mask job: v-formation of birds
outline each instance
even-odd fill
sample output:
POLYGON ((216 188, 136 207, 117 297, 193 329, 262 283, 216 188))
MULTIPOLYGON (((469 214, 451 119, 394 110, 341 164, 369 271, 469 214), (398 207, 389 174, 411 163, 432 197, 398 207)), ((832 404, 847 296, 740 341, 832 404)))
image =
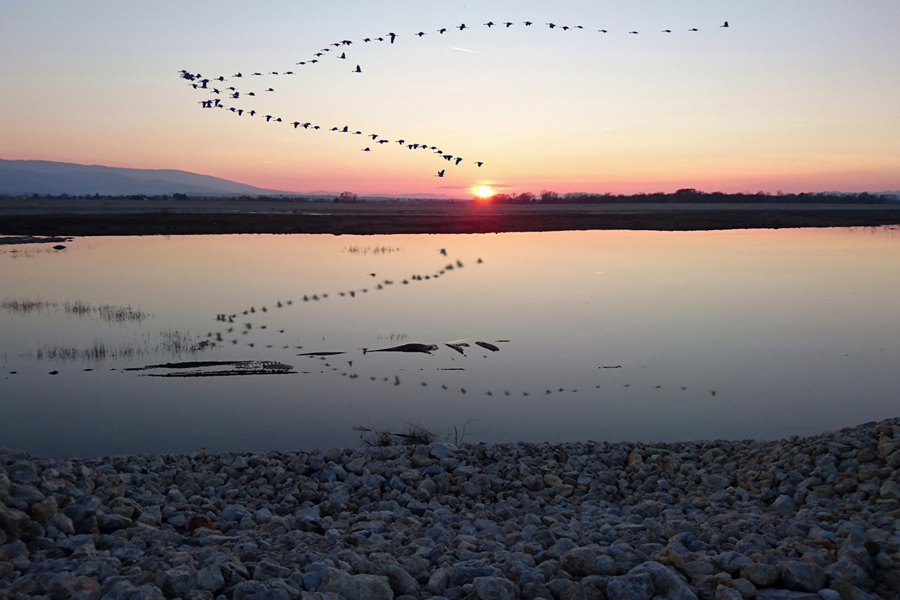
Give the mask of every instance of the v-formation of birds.
MULTIPOLYGON (((225 331, 209 332, 203 346, 217 347, 226 343, 226 337, 231 337, 230 343, 237 346, 239 337, 254 339, 250 334, 258 330, 266 330, 268 326, 245 321, 270 312, 266 306, 245 308, 240 314, 217 314, 215 321, 232 325, 225 331)), ((488 390, 484 392, 486 396, 501 395, 520 395, 526 397, 532 395, 548 395, 565 392, 578 393, 579 388, 553 386, 542 390, 529 389, 512 392, 508 389, 500 391, 488 390)), ((362 348, 363 355, 375 352, 424 353, 431 354, 439 349, 437 344, 411 343, 390 348, 374 349, 362 348)), ((302 351, 298 356, 322 361, 329 372, 338 373, 341 369, 330 363, 348 352, 341 350, 302 351)), ((415 274, 401 281, 403 285, 432 280, 464 268, 462 260, 456 260, 428 275, 415 274)), ((337 292, 340 297, 353 298, 364 295, 371 290, 382 290, 394 285, 394 281, 387 279, 370 287, 337 292)), ((473 347, 468 343, 459 341, 443 343, 446 347, 463 356, 467 356, 467 350, 473 347)), ((511 340, 498 340, 494 343, 477 341, 473 344, 490 354, 501 351, 497 344, 506 343, 511 340)), ((396 386, 401 385, 400 375, 394 374, 390 376, 368 376, 372 382, 392 382, 396 386)), ((313 303, 330 299, 328 293, 302 295, 302 303, 313 303)), ((360 379, 360 375, 354 367, 354 360, 346 361, 348 367, 339 375, 351 379, 360 379)), ((452 387, 445 382, 431 387, 448 392, 457 392, 464 395, 469 391, 466 387, 452 387)), ((596 373, 622 369, 622 365, 600 365, 596 373)), ((275 302, 276 309, 286 308, 294 305, 293 299, 275 302)), ((414 385, 429 387, 429 382, 413 378, 414 385)), ((440 368, 439 371, 465 371, 461 368, 440 368)), ((259 342, 244 342, 251 348, 255 348, 259 342)), ((368 278, 377 279, 377 273, 369 273, 368 278)), ((599 389, 602 385, 598 383, 587 388, 599 389)), ((447 256, 447 249, 440 249, 440 255, 447 256)), ((687 391, 687 387, 680 386, 681 393, 687 391)), ((475 263, 480 265, 484 262, 479 258, 475 263)), ((626 382, 622 387, 628 388, 632 385, 626 382)), ((296 345, 295 349, 302 350, 304 346, 296 345)), ((656 384, 655 389, 660 390, 664 387, 656 384)), ((716 396, 716 391, 710 391, 711 396, 716 396)), ((402 382, 408 383, 406 375, 402 382)), ((286 334, 283 329, 277 333, 286 334)), ((274 347, 270 343, 266 348, 274 347)))
MULTIPOLYGON (((365 152, 371 152, 374 148, 394 142, 407 149, 429 151, 456 166, 465 161, 473 163, 478 167, 484 165, 483 161, 470 160, 451 154, 432 144, 412 141, 404 138, 389 140, 376 133, 366 133, 346 125, 328 127, 301 120, 289 121, 278 116, 261 114, 254 110, 225 104, 222 100, 223 93, 228 100, 256 97, 256 91, 243 91, 235 85, 224 86, 224 83, 244 78, 244 73, 238 72, 227 78, 222 75, 211 78, 182 69, 179 73, 181 78, 186 79, 194 89, 206 91, 216 97, 198 102, 204 109, 222 109, 237 115, 254 117, 258 115, 269 123, 290 124, 294 129, 319 130, 371 137, 371 145, 360 149, 365 152)), ((340 60, 349 60, 345 49, 354 44, 353 40, 344 39, 332 43, 316 52, 310 58, 297 62, 296 66, 310 66, 320 63, 330 56, 340 60)), ((433 32, 418 31, 411 36, 420 39, 431 33, 442 36, 452 29, 463 32, 476 26, 463 23, 451 28, 441 28, 433 32)), ((509 21, 496 23, 489 21, 481 25, 488 28, 507 29, 514 26, 532 27, 536 23, 526 20, 520 24, 509 21)), ((362 38, 363 43, 394 43, 400 35, 389 31, 386 35, 362 38)), ((567 31, 588 31, 583 25, 564 25, 548 21, 545 26, 552 30, 567 31)), ((277 76, 295 76, 294 70, 249 73, 248 77, 277 76)), ((357 74, 364 72, 358 63, 350 72, 357 74)), ((446 170, 442 168, 435 176, 444 178, 446 170)), ((691 28, 686 31, 692 33, 700 32, 699 28, 691 28)), ((730 28, 729 22, 725 21, 719 28, 730 28)), ((671 34, 673 30, 664 28, 660 33, 671 34)), ((640 31, 630 30, 627 35, 638 35, 640 31)), ((611 33, 606 29, 596 29, 601 34, 611 33)), ((262 93, 276 91, 271 87, 267 87, 262 93)))

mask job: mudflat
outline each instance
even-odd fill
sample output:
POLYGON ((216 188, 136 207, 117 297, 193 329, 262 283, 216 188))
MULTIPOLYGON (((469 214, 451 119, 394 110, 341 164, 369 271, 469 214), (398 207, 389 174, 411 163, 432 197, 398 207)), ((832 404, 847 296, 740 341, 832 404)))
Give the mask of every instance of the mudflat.
POLYGON ((900 203, 882 204, 677 203, 656 204, 634 203, 585 204, 498 204, 467 202, 382 202, 338 203, 283 199, 239 200, 191 198, 187 200, 111 198, 61 199, 4 198, 0 200, 0 234, 56 236, 269 233, 380 234, 407 233, 479 233, 609 229, 654 230, 699 230, 900 225, 900 203))

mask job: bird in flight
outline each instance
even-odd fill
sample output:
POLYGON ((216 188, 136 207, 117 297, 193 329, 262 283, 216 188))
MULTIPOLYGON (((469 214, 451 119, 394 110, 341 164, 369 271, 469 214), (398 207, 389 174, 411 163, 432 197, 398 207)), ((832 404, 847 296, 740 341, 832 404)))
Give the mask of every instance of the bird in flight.
POLYGON ((439 35, 440 34, 444 34, 447 30, 446 28, 442 28, 438 30, 439 35))
POLYGON ((489 28, 491 28, 495 24, 491 21, 488 22, 484 24, 489 28))
POLYGON ((437 173, 437 177, 444 177, 445 170, 443 169, 437 173))
POLYGON ((525 21, 524 24, 526 26, 531 26, 532 24, 532 22, 530 21, 525 21))
POLYGON ((362 72, 360 66, 361 65, 357 65, 355 70, 351 72, 357 73, 361 73, 362 72))
POLYGON ((729 24, 728 21, 725 21, 723 25, 722 25, 719 27, 725 28, 729 28, 729 24))
POLYGON ((397 36, 395 33, 388 33, 390 34, 386 34, 390 37, 390 41, 392 45, 393 44, 395 39, 397 36))
POLYGON ((505 22, 504 24, 507 28, 511 26, 512 25, 514 24, 511 22, 505 22))
POLYGON ((457 27, 460 31, 466 29, 466 25, 464 23, 457 27))
POLYGON ((475 162, 476 166, 481 167, 484 163, 480 161, 476 161, 478 162, 475 162))

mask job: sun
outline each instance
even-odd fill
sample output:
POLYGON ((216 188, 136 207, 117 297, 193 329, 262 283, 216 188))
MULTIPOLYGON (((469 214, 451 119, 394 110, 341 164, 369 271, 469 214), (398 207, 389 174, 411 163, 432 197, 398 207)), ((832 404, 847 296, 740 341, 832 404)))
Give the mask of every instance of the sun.
POLYGON ((485 200, 489 199, 495 195, 496 191, 492 187, 488 186, 478 186, 474 188, 474 194, 480 199, 485 200))

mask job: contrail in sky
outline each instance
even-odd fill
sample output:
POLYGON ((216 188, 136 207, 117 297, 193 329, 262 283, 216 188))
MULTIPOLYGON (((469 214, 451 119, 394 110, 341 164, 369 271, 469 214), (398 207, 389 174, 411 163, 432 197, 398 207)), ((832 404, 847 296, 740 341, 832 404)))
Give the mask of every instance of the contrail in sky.
POLYGON ((478 52, 466 49, 454 47, 451 47, 451 49, 465 52, 474 53, 478 53, 478 52))

